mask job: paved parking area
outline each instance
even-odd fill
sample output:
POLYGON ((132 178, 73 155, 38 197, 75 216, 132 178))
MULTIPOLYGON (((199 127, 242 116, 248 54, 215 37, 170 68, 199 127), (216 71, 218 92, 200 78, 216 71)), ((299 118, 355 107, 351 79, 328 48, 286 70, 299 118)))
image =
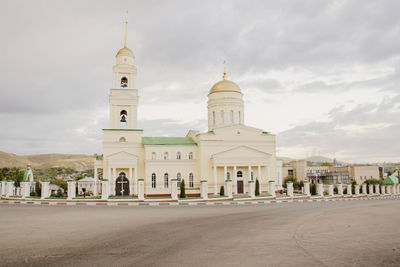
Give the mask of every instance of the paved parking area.
POLYGON ((400 262, 400 199, 373 199, 362 201, 330 201, 258 204, 249 205, 149 206, 101 206, 37 205, 0 203, 0 231, 1 247, 0 251, 1 265, 8 266, 125 266, 129 265, 144 266, 261 266, 271 265, 290 266, 306 265, 311 266, 336 266, 340 265, 359 266, 373 265, 398 266, 400 262))

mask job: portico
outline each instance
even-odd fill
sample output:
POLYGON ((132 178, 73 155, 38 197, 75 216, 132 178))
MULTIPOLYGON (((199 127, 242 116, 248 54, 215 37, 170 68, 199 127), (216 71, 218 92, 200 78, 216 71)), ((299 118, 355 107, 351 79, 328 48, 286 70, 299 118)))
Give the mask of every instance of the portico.
MULTIPOLYGON (((124 178, 127 178, 128 180, 129 195, 137 195, 137 182, 138 178, 137 171, 137 165, 138 157, 133 154, 125 152, 120 152, 113 154, 108 157, 108 174, 107 174, 110 191, 111 195, 126 195, 117 191, 117 182, 122 182, 121 186, 123 187, 124 178)), ((126 194, 127 190, 124 190, 126 194)))
POLYGON ((260 191, 263 191, 264 187, 266 192, 268 183, 271 179, 270 172, 270 161, 271 155, 267 153, 257 150, 248 146, 240 146, 229 150, 212 155, 213 177, 213 188, 214 194, 218 194, 219 191, 218 184, 222 184, 227 180, 233 180, 233 190, 234 194, 240 194, 248 192, 248 181, 256 181, 258 178, 260 185, 260 191))

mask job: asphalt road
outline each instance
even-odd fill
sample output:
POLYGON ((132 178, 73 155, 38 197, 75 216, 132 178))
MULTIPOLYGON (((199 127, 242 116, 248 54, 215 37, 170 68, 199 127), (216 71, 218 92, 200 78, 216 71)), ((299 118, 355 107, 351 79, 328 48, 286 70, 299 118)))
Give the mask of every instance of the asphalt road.
POLYGON ((63 206, 0 204, 0 266, 204 266, 400 266, 400 200, 349 201, 300 203, 284 203, 253 205, 183 206, 147 206, 131 207, 115 206, 111 207, 93 206, 63 206))

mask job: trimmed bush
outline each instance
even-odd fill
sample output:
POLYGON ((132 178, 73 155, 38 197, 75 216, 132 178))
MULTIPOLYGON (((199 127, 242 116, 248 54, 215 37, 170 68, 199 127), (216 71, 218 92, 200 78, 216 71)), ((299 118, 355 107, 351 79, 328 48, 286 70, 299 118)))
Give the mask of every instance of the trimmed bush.
POLYGON ((224 187, 225 186, 221 186, 220 189, 220 196, 225 196, 224 187))
POLYGON ((258 196, 260 195, 260 186, 259 181, 260 180, 256 179, 255 191, 255 195, 258 196))
POLYGON ((316 195, 317 193, 316 184, 311 184, 310 187, 310 191, 311 195, 316 195))
POLYGON ((180 198, 186 198, 185 187, 185 182, 183 178, 180 184, 180 198))

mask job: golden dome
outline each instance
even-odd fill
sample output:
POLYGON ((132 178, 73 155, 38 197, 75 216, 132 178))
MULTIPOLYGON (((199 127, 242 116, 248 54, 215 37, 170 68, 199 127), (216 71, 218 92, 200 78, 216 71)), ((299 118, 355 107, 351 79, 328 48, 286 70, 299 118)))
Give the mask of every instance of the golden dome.
POLYGON ((210 93, 223 92, 236 92, 241 93, 241 90, 237 84, 231 81, 224 78, 224 79, 218 82, 211 88, 210 93))
POLYGON ((122 54, 126 54, 132 56, 133 56, 133 53, 129 48, 125 47, 121 49, 120 49, 117 54, 118 55, 122 54))

